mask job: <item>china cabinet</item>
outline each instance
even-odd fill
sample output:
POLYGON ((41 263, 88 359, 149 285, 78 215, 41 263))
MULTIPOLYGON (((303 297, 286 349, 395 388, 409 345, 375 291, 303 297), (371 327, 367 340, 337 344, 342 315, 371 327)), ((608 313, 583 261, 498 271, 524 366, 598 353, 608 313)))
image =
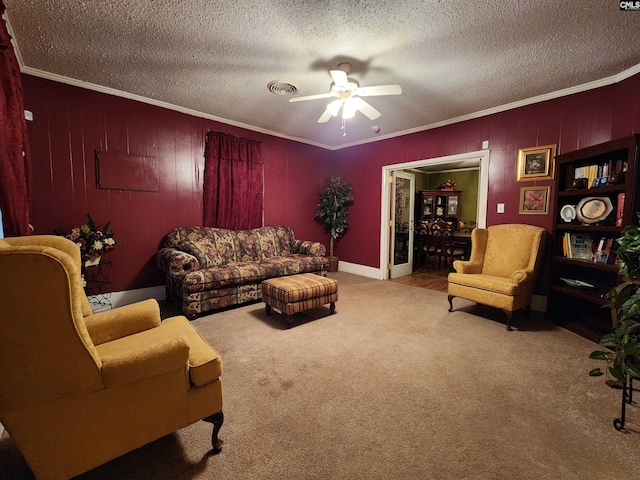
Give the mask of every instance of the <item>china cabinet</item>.
POLYGON ((448 190, 422 190, 417 193, 417 222, 432 222, 438 220, 443 220, 451 224, 455 231, 458 227, 459 213, 462 191, 448 190))

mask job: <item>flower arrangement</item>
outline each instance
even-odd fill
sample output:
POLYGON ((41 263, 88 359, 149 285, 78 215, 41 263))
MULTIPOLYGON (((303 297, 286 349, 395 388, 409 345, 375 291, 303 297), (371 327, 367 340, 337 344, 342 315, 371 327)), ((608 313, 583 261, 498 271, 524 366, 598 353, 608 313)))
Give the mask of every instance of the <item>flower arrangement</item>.
POLYGON ((89 214, 87 214, 87 223, 77 227, 72 228, 70 232, 65 234, 56 229, 55 234, 61 235, 76 243, 80 249, 82 262, 86 262, 113 250, 115 246, 121 243, 114 240, 114 233, 111 229, 111 221, 108 222, 101 228, 97 226, 89 214))

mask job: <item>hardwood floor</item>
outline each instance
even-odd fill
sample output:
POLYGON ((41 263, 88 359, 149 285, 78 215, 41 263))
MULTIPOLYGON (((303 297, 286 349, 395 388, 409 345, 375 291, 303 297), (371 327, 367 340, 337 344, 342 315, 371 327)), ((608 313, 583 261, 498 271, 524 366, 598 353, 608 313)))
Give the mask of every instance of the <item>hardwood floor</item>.
POLYGON ((413 274, 390 280, 397 283, 419 287, 447 293, 447 276, 452 270, 444 266, 439 269, 431 267, 427 269, 425 265, 421 265, 412 273, 413 274))

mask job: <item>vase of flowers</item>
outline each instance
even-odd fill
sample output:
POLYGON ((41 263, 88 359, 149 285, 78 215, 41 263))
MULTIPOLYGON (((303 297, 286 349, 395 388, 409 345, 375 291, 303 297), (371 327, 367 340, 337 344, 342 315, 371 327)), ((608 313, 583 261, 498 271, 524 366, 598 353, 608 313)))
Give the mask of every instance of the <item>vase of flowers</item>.
POLYGON ((81 259, 85 267, 98 265, 102 255, 114 249, 116 245, 122 243, 114 241, 114 233, 111 229, 111 221, 107 222, 103 227, 98 227, 90 215, 91 214, 87 214, 87 223, 71 229, 70 233, 63 233, 58 230, 55 233, 71 240, 77 245, 81 253, 81 259))

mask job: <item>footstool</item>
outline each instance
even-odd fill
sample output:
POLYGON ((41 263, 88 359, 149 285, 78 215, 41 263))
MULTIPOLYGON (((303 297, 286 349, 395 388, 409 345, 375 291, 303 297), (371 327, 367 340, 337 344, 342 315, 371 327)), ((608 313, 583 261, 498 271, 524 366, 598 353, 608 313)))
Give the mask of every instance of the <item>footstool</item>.
POLYGON ((266 280, 262 283, 262 298, 265 303, 265 309, 268 317, 271 313, 271 308, 276 309, 286 315, 288 329, 293 325, 293 314, 330 303, 330 314, 335 313, 335 303, 338 298, 338 287, 337 280, 310 273, 304 273, 295 275, 273 278, 266 280))

